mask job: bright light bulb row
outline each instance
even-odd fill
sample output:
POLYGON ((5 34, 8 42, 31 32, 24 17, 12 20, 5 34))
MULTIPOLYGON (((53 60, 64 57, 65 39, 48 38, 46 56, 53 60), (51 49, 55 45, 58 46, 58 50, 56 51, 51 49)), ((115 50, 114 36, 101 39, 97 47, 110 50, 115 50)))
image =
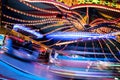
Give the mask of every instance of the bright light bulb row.
POLYGON ((58 25, 58 23, 54 23, 56 24, 49 25, 42 28, 40 29, 43 30, 49 28, 54 27, 58 25))
POLYGON ((23 22, 34 23, 43 23, 55 21, 62 21, 64 19, 58 19, 54 18, 41 20, 25 20, 16 18, 3 14, 4 17, 14 20, 19 22, 23 22))
MULTIPOLYGON (((22 25, 32 26, 45 24, 50 23, 55 23, 59 21, 53 21, 51 22, 41 23, 29 24, 21 24, 22 25)), ((12 25, 16 24, 20 24, 20 23, 14 23, 3 21, 1 22, 3 23, 12 25)))
POLYGON ((8 6, 6 6, 7 8, 8 9, 14 12, 24 15, 36 18, 55 18, 57 16, 41 16, 35 15, 28 13, 18 10, 15 9, 8 6))
MULTIPOLYGON (((99 4, 92 5, 94 4, 83 4, 85 5, 81 4, 84 6, 79 6, 81 5, 71 7, 71 8, 62 4, 63 3, 53 1, 43 0, 23 0, 27 2, 36 3, 38 2, 41 3, 39 2, 43 3, 54 4, 52 5, 60 6, 64 8, 70 10, 68 9, 73 9, 87 7, 95 7, 99 8, 102 6, 94 6, 99 4)), ((105 8, 106 9, 107 8, 108 10, 117 11, 115 12, 120 12, 120 10, 118 9, 114 10, 112 5, 110 10, 109 8, 101 4, 101 5, 105 7, 102 7, 104 9, 105 8)), ((103 1, 102 3, 104 3, 103 1)), ((95 0, 93 0, 93 1, 94 1, 95 0)), ((89 3, 89 2, 88 1, 88 3, 89 3)))
POLYGON ((41 29, 41 30, 49 28, 56 26, 61 26, 66 24, 71 25, 69 24, 71 23, 67 22, 64 24, 58 24, 58 23, 46 26, 42 28, 41 29))
POLYGON ((42 3, 51 4, 57 6, 55 5, 60 6, 66 9, 68 9, 70 8, 62 3, 58 2, 57 2, 53 0, 54 1, 48 0, 21 0, 24 1, 31 3, 42 3))
POLYGON ((14 25, 14 23, 6 22, 7 21, 2 21, 2 23, 12 25, 14 25))
POLYGON ((87 7, 91 7, 100 8, 112 11, 119 12, 120 12, 120 9, 115 9, 117 8, 103 6, 99 5, 95 5, 91 4, 92 5, 88 4, 90 5, 83 5, 75 6, 71 8, 73 10, 74 9, 87 7))
POLYGON ((61 12, 55 11, 47 10, 40 8, 34 6, 22 0, 19 0, 19 1, 28 6, 36 10, 48 13, 57 13, 57 14, 61 12))

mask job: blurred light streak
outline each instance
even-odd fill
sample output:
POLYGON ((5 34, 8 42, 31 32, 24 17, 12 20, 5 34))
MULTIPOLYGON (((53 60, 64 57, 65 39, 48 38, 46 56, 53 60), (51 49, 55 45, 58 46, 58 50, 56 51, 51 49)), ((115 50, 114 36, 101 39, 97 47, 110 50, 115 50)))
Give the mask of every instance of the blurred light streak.
POLYGON ((94 78, 92 77, 96 78, 94 77, 99 78, 103 78, 107 77, 110 78, 114 78, 112 77, 111 77, 109 73, 107 73, 103 72, 105 73, 101 72, 97 71, 99 72, 92 72, 78 71, 68 70, 62 69, 64 70, 60 69, 52 69, 49 71, 59 74, 73 76, 86 77, 89 78, 91 77, 94 78))
POLYGON ((113 63, 109 66, 114 67, 120 67, 120 64, 113 63))
POLYGON ((42 41, 39 42, 43 43, 48 42, 52 40, 54 38, 50 38, 50 39, 42 41))
POLYGON ((112 39, 116 37, 112 35, 114 34, 109 33, 111 34, 104 34, 106 35, 94 33, 86 32, 57 32, 55 33, 54 33, 47 35, 47 38, 62 39, 65 40, 71 40, 82 39, 83 41, 86 40, 90 40, 102 38, 112 38, 112 39), (67 36, 66 37, 66 35, 67 35, 67 36))
POLYGON ((58 41, 57 42, 53 44, 48 46, 49 47, 50 47, 54 46, 60 42, 62 41, 60 40, 58 41))
POLYGON ((35 76, 37 75, 30 74, 25 71, 22 71, 18 69, 15 69, 14 66, 11 65, 7 63, 5 63, 1 61, 0 60, 0 64, 12 71, 25 77, 29 77, 27 78, 32 79, 38 80, 37 79, 43 80, 47 80, 46 78, 35 76))
POLYGON ((116 61, 114 59, 110 58, 88 58, 80 56, 78 57, 74 57, 74 59, 71 55, 71 57, 65 56, 58 56, 57 58, 60 60, 70 60, 83 61, 105 61, 109 60, 112 61, 116 61))
POLYGON ((70 44, 66 44, 63 48, 58 51, 62 51, 70 44))
MULTIPOLYGON (((35 30, 31 30, 31 29, 24 26, 22 25, 16 24, 13 26, 13 30, 18 31, 20 30, 18 29, 20 29, 34 35, 38 38, 42 38, 43 36, 43 35, 39 33, 34 31, 35 30)), ((29 35, 29 34, 28 33, 28 35, 29 35)))
POLYGON ((54 44, 57 46, 66 45, 66 44, 70 44, 78 42, 78 40, 73 40, 75 41, 69 41, 58 43, 54 44))
MULTIPOLYGON (((84 53, 85 55, 90 54, 98 54, 98 55, 102 54, 103 55, 105 53, 96 52, 97 53, 89 52, 88 52, 84 50, 85 51, 81 51, 69 50, 63 50, 63 54, 64 52, 70 54, 75 54, 76 56, 76 54, 80 55, 84 53)), ((109 55, 109 53, 107 53, 105 54, 109 55)))

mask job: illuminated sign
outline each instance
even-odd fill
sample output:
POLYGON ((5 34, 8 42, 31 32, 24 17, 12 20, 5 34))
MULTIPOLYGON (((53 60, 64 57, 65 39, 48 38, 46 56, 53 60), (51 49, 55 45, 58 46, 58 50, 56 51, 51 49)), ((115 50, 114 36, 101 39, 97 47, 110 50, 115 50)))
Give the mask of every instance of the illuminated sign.
POLYGON ((114 0, 112 1, 114 2, 111 2, 107 0, 24 0, 22 1, 31 2, 42 2, 47 3, 56 4, 59 5, 56 3, 55 2, 65 3, 64 4, 71 7, 73 7, 74 5, 85 4, 83 5, 87 4, 85 5, 90 4, 92 5, 95 4, 103 6, 113 7, 119 9, 120 9, 120 4, 116 2, 118 1, 114 0))
POLYGON ((112 7, 116 8, 120 8, 120 4, 119 4, 115 2, 110 2, 107 0, 55 0, 57 1, 65 4, 66 5, 71 6, 81 4, 99 4, 100 5, 112 7))

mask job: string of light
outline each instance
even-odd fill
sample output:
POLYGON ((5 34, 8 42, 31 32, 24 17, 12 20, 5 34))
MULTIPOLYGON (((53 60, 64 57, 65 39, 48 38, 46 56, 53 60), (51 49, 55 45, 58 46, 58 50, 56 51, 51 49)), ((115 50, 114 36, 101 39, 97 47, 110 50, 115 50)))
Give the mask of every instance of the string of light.
MULTIPOLYGON (((22 25, 31 26, 40 25, 48 23, 57 23, 59 21, 52 21, 52 22, 40 23, 28 24, 21 24, 22 25)), ((15 24, 19 24, 21 23, 14 23, 10 22, 2 21, 2 23, 13 25, 15 24)))
POLYGON ((69 9, 69 7, 65 5, 64 5, 61 3, 54 1, 41 0, 22 0, 24 1, 32 3, 38 3, 36 2, 40 3, 44 3, 51 4, 58 6, 60 6, 64 8, 69 9))
MULTIPOLYGON (((20 2, 22 2, 28 6, 33 8, 39 11, 41 11, 51 13, 61 13, 57 11, 55 12, 56 11, 51 11, 50 9, 50 11, 39 8, 36 7, 30 4, 25 2, 25 1, 20 0, 20 2)), ((67 14, 70 16, 73 16, 69 14, 67 14)), ((78 13, 77 15, 79 15, 78 13)), ((75 14, 76 14, 76 13, 75 12, 75 14)))
POLYGON ((67 45, 65 44, 70 44, 78 42, 78 40, 73 40, 71 41, 67 41, 63 42, 59 43, 61 42, 55 44, 56 46, 67 45))
POLYGON ((41 30, 49 28, 56 26, 59 26, 67 24, 70 25, 70 24, 71 23, 67 22, 64 24, 58 24, 58 23, 46 26, 42 28, 41 29, 41 30))
POLYGON ((42 41, 39 42, 43 43, 48 42, 52 40, 54 38, 50 38, 50 39, 42 41))
POLYGON ((6 6, 6 8, 14 12, 24 15, 36 18, 55 18, 57 16, 47 16, 43 15, 45 16, 40 16, 28 13, 15 9, 8 6, 6 6))
MULTIPOLYGON (((58 6, 56 6, 59 10, 65 13, 70 13, 67 15, 74 17, 74 16, 69 14, 76 14, 77 15, 82 19, 83 23, 85 23, 85 21, 81 14, 74 11, 70 11, 63 9, 58 6)), ((79 17, 78 20, 80 21, 79 17)), ((77 18, 76 16, 75 18, 77 18)))
POLYGON ((53 22, 62 21, 64 19, 51 18, 52 19, 47 18, 49 19, 36 20, 25 20, 16 18, 3 14, 3 16, 12 20, 14 20, 20 22, 35 23, 39 23, 42 24, 43 22, 43 24, 52 22, 53 20, 53 22))
POLYGON ((60 40, 58 41, 57 42, 53 44, 48 46, 48 47, 52 47, 56 45, 58 43, 62 41, 60 40))
POLYGON ((47 10, 40 8, 39 8, 28 3, 22 0, 19 0, 20 2, 36 10, 48 13, 56 13, 57 14, 61 12, 55 11, 47 10))
POLYGON ((62 51, 70 44, 66 44, 63 48, 58 51, 62 51))
POLYGON ((79 22, 78 22, 84 28, 84 24, 86 24, 86 22, 85 22, 84 18, 82 17, 83 16, 76 12, 75 11, 67 11, 67 10, 65 10, 59 7, 59 6, 56 6, 58 9, 63 12, 66 13, 67 16, 69 16, 69 17, 67 17, 67 20, 68 20, 68 18, 71 18, 72 19, 72 18, 79 22), (78 15, 80 18, 74 16, 74 14, 78 15), (71 14, 70 14, 71 13, 71 14), (81 19, 80 19, 81 18, 81 19))

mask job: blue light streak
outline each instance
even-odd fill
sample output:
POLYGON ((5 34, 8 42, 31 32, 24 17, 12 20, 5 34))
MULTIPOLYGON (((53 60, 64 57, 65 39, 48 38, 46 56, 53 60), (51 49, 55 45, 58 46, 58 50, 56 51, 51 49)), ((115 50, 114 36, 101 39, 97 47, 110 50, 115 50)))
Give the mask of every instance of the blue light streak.
POLYGON ((34 35, 38 37, 36 38, 42 38, 43 36, 43 35, 39 33, 34 30, 29 29, 31 28, 26 28, 25 26, 17 24, 15 24, 13 28, 13 30, 18 31, 16 30, 20 29, 34 35))
POLYGON ((9 70, 13 71, 13 72, 23 76, 34 80, 48 80, 45 78, 39 77, 28 73, 28 74, 18 70, 7 64, 2 61, 0 61, 0 64, 7 68, 9 70))
POLYGON ((68 56, 59 56, 61 55, 57 56, 57 59, 62 60, 72 60, 85 61, 111 61, 112 62, 113 61, 114 63, 115 59, 113 58, 89 58, 80 56, 76 57, 68 56))
POLYGON ((5 36, 1 34, 0 35, 0 45, 3 45, 5 36))
POLYGON ((104 53, 96 52, 98 53, 90 52, 79 51, 71 50, 63 50, 62 52, 69 54, 84 54, 82 53, 87 54, 99 54, 97 55, 101 54, 112 55, 109 53, 104 53))
POLYGON ((96 39, 103 38, 110 38, 114 39, 116 37, 111 35, 108 35, 104 34, 106 35, 100 34, 89 32, 56 32, 48 35, 47 34, 47 38, 52 38, 57 40, 61 40, 59 39, 64 40, 77 40, 75 39, 79 40, 77 39, 88 40, 96 39))

